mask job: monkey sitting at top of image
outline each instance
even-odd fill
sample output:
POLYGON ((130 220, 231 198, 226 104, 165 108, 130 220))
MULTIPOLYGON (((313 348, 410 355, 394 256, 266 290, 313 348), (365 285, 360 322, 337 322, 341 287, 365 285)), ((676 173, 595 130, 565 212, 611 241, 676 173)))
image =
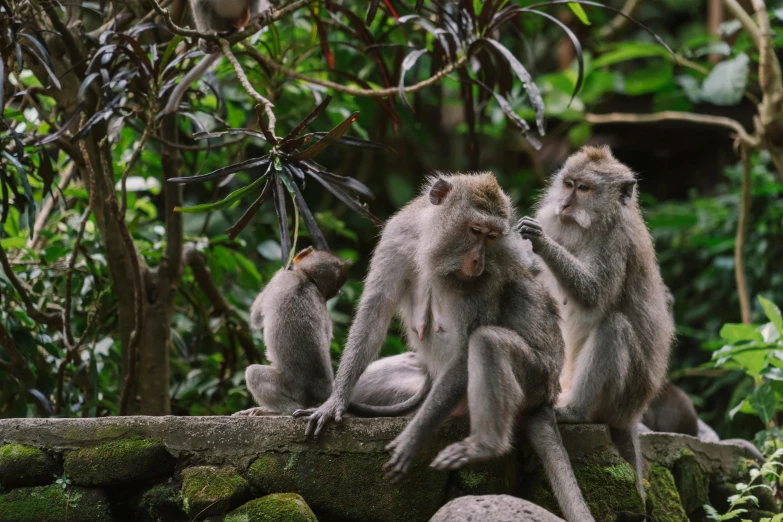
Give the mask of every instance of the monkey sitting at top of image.
MULTIPOLYGON (((279 270, 255 300, 251 308, 251 327, 264 329, 265 354, 271 365, 250 365, 246 370, 246 385, 259 406, 238 412, 233 415, 253 416, 291 414, 296 410, 321 404, 331 394, 334 377, 330 356, 330 343, 332 336, 332 324, 325 302, 336 296, 346 281, 351 263, 327 251, 317 251, 307 247, 294 258, 293 270, 279 270)), ((410 401, 385 407, 351 404, 349 412, 364 416, 400 415, 419 399, 412 397, 410 401)))
POLYGON ((643 499, 642 468, 637 425, 650 402, 664 383, 674 331, 651 237, 642 217, 636 194, 636 180, 632 171, 614 158, 608 148, 585 147, 567 159, 562 169, 554 175, 545 195, 539 204, 535 219, 524 216, 517 226, 523 237, 530 240, 534 251, 543 261, 545 269, 540 275, 556 299, 563 317, 562 329, 566 347, 566 361, 561 381, 564 391, 559 400, 558 419, 563 422, 598 422, 608 424, 617 450, 636 470, 638 488, 643 499))
MULTIPOLYGON (((172 7, 172 18, 176 20, 181 19, 186 3, 189 8, 193 24, 200 33, 226 36, 235 31, 243 28, 251 22, 253 18, 267 20, 273 15, 269 0, 174 0, 172 7)), ((183 96, 191 84, 206 74, 209 69, 217 64, 222 55, 218 46, 213 42, 202 39, 199 43, 200 47, 207 55, 192 69, 187 73, 172 91, 166 105, 160 112, 158 118, 176 111, 183 96)))
POLYGON ((387 222, 371 259, 370 268, 340 364, 333 393, 321 407, 294 413, 309 416, 305 435, 318 435, 327 422, 341 420, 360 376, 378 354, 394 314, 398 311, 404 324, 411 353, 377 361, 371 378, 364 385, 378 385, 395 390, 394 376, 401 374, 415 380, 417 371, 423 369, 432 388, 405 429, 386 448, 392 455, 384 467, 387 477, 396 483, 410 468, 416 456, 454 409, 466 401, 470 416, 470 436, 443 449, 430 465, 438 469, 458 469, 470 463, 492 460, 511 451, 516 420, 522 419, 520 425, 542 462, 562 511, 570 522, 592 521, 558 431, 553 409, 560 387, 558 379, 565 355, 556 304, 524 266, 523 239, 512 230, 514 212, 508 195, 504 193, 491 173, 460 175, 439 175, 429 180, 422 193, 387 222))

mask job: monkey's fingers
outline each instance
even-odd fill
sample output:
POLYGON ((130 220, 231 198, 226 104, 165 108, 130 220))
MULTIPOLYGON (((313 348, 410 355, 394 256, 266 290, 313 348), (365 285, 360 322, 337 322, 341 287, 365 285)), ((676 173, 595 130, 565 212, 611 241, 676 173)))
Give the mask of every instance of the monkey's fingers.
POLYGON ((317 436, 316 428, 321 417, 316 412, 314 414, 310 416, 308 422, 305 433, 306 438, 313 438, 317 436))
POLYGON ((470 448, 465 444, 461 442, 457 442, 447 447, 439 453, 430 465, 432 467, 439 470, 455 470, 460 468, 467 464, 470 456, 470 448))
MULTIPOLYGON (((318 418, 317 423, 314 434, 314 439, 318 437, 328 421, 328 416, 321 414, 318 418)), ((312 419, 311 422, 312 424, 312 419)))
POLYGON ((316 409, 317 408, 309 408, 307 409, 298 409, 293 412, 292 416, 295 417, 303 417, 301 416, 309 417, 315 413, 316 409))

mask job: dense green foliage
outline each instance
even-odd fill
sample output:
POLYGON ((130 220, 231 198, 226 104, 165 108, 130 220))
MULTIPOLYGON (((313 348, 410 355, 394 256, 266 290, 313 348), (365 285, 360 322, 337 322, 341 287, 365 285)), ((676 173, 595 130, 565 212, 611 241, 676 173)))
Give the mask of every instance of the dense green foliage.
MULTIPOLYGON (((702 417, 724 434, 749 437, 775 424, 780 381, 767 326, 740 335, 724 324, 740 322, 733 252, 741 199, 742 168, 727 139, 718 136, 712 144, 728 161, 700 169, 693 179, 653 171, 630 153, 623 155, 625 128, 593 124, 589 114, 613 111, 652 113, 668 110, 721 114, 749 122, 760 94, 756 83, 759 52, 735 21, 724 22, 722 37, 708 35, 705 1, 648 1, 634 14, 676 51, 676 59, 645 30, 631 24, 612 39, 600 34, 614 14, 586 6, 587 26, 562 3, 541 9, 561 18, 578 36, 577 49, 556 22, 521 12, 501 30, 481 32, 480 14, 492 1, 445 3, 476 18, 474 37, 495 39, 531 73, 540 93, 540 103, 502 52, 479 54, 472 65, 406 96, 410 110, 398 95, 370 98, 296 80, 254 57, 250 46, 274 62, 321 81, 327 79, 353 89, 393 89, 424 81, 449 62, 449 20, 437 1, 418 14, 412 2, 381 2, 372 22, 365 24, 365 11, 349 2, 316 2, 282 18, 234 50, 253 88, 274 103, 277 136, 285 136, 330 94, 334 99, 305 132, 326 132, 359 113, 344 135, 386 144, 396 152, 334 144, 317 157, 327 171, 357 180, 375 194, 367 209, 382 221, 415 196, 425 176, 434 170, 493 170, 523 213, 532 206, 551 170, 582 143, 609 141, 641 176, 642 203, 657 246, 663 277, 674 293, 678 339, 671 365, 671 378, 690 393, 702 417), (743 341, 764 343, 765 362, 711 360, 711 351, 743 341), (542 129, 544 107, 547 130, 540 153, 534 149, 536 129, 542 129), (555 47, 570 65, 561 69, 552 57, 555 47), (406 58, 415 49, 428 50, 412 62, 406 58), (743 422, 729 422, 737 407, 743 422)), ((136 284, 129 277, 112 285, 117 254, 106 243, 118 240, 91 199, 96 169, 107 168, 121 200, 121 178, 129 165, 125 223, 140 261, 154 276, 167 262, 175 220, 167 203, 168 176, 195 176, 280 150, 262 139, 266 123, 226 59, 187 95, 179 115, 154 118, 176 80, 196 62, 195 39, 172 36, 162 26, 143 26, 132 9, 111 5, 131 20, 101 29, 101 16, 90 10, 55 12, 64 20, 80 19, 86 33, 83 49, 91 65, 80 72, 61 58, 51 12, 31 27, 34 2, 0 2, 2 67, 3 155, 0 164, 1 245, 11 270, 0 270, 0 416, 94 416, 120 413, 129 325, 123 323, 128 300, 117 293, 136 284), (256 135, 228 135, 205 141, 192 138, 197 132, 251 128, 256 135), (70 103, 58 98, 56 82, 79 90, 70 103), (170 172, 172 154, 182 159, 177 172, 170 172), (109 43, 125 50, 98 54, 109 43)), ((176 415, 229 414, 251 403, 243 382, 244 366, 263 359, 263 335, 247 330, 248 309, 257 292, 289 256, 287 240, 304 247, 314 239, 305 222, 296 227, 292 202, 282 223, 271 196, 234 240, 227 233, 260 194, 259 186, 210 212, 183 214, 184 242, 203 255, 211 279, 226 301, 217 301, 191 263, 174 283, 170 325, 170 407, 176 415)), ((295 182, 330 247, 356 263, 343 295, 328 304, 335 322, 334 361, 338 361, 378 228, 343 199, 309 178, 303 183, 281 165, 283 183, 295 182)), ((752 200, 745 251, 749 293, 783 304, 782 184, 772 156, 762 147, 750 155, 752 200)), ((255 168, 201 184, 186 184, 180 207, 211 204, 258 180, 264 172, 255 168)), ((389 355, 405 349, 397 326, 391 329, 381 354, 389 355)), ((677 161, 691 154, 693 146, 685 141, 665 149, 677 161)), ((650 149, 666 128, 642 125, 650 149)), ((453 57, 472 52, 468 36, 463 36, 453 57)), ((777 11, 771 14, 776 44, 782 40, 777 11)), ((760 301, 754 301, 753 321, 766 320, 760 301)), ((531 5, 529 1, 516 0, 505 7, 531 5)), ((160 289, 150 285, 146 297, 160 289)))

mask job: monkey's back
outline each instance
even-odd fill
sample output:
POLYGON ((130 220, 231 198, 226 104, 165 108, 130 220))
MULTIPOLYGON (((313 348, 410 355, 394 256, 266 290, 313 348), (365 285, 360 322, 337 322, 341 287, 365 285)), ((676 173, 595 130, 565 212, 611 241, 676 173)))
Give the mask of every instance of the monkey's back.
POLYGON ((287 373, 293 379, 304 381, 308 379, 327 379, 331 381, 333 377, 329 352, 332 327, 325 301, 317 287, 304 274, 294 270, 281 270, 270 281, 264 291, 262 304, 264 339, 267 359, 274 365, 291 370, 287 373))

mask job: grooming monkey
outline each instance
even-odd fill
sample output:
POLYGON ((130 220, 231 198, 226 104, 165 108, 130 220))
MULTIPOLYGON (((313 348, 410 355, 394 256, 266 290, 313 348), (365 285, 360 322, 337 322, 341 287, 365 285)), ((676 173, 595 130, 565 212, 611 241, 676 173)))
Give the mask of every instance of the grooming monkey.
POLYGON ((442 450, 431 465, 438 469, 457 469, 469 463, 487 461, 510 451, 515 420, 524 412, 524 427, 531 444, 542 460, 563 514, 572 522, 593 520, 580 492, 557 428, 553 408, 560 388, 558 379, 565 355, 556 305, 543 286, 524 268, 521 236, 512 232, 513 207, 491 173, 469 175, 440 175, 429 180, 422 193, 387 222, 373 255, 364 288, 330 398, 318 408, 294 412, 294 416, 309 415, 306 436, 317 436, 329 420, 341 421, 355 385, 370 362, 377 356, 393 315, 398 311, 406 328, 408 347, 415 352, 375 362, 371 381, 365 381, 364 392, 375 382, 402 374, 414 379, 422 367, 432 384, 430 392, 402 433, 386 447, 392 455, 383 468, 392 482, 401 479, 428 438, 466 398, 470 412, 471 436, 442 450))
MULTIPOLYGON (((272 12, 269 0, 174 0, 172 7, 172 15, 183 12, 185 2, 189 5, 193 23, 197 31, 204 33, 214 33, 226 35, 243 28, 255 17, 270 19, 272 12)), ((199 45, 207 55, 192 69, 187 73, 171 92, 167 103, 158 116, 159 117, 176 111, 183 96, 191 84, 207 73, 212 67, 216 66, 222 56, 219 47, 212 42, 201 40, 199 45)))
POLYGON ((564 422, 599 422, 608 424, 619 453, 635 468, 639 493, 645 498, 641 477, 642 471, 637 425, 650 402, 664 383, 674 328, 650 235, 642 218, 637 199, 635 177, 630 169, 615 159, 608 148, 585 147, 568 159, 562 169, 553 176, 549 187, 537 210, 536 218, 524 217, 517 224, 522 236, 531 241, 534 251, 543 261, 547 269, 540 275, 560 306, 566 350, 566 361, 562 380, 564 391, 559 400, 558 419, 564 422))
MULTIPOLYGON (((332 325, 325 302, 338 294, 347 279, 351 262, 326 251, 317 251, 307 247, 294 258, 293 270, 279 270, 255 300, 251 308, 251 327, 264 329, 266 352, 270 365, 250 365, 246 371, 246 385, 259 406, 238 412, 233 415, 259 416, 263 415, 290 414, 296 410, 321 404, 331 393, 334 379, 329 350, 332 336, 332 325)), ((351 404, 349 411, 363 416, 400 415, 416 405, 419 399, 414 397, 408 401, 386 407, 351 404)))

